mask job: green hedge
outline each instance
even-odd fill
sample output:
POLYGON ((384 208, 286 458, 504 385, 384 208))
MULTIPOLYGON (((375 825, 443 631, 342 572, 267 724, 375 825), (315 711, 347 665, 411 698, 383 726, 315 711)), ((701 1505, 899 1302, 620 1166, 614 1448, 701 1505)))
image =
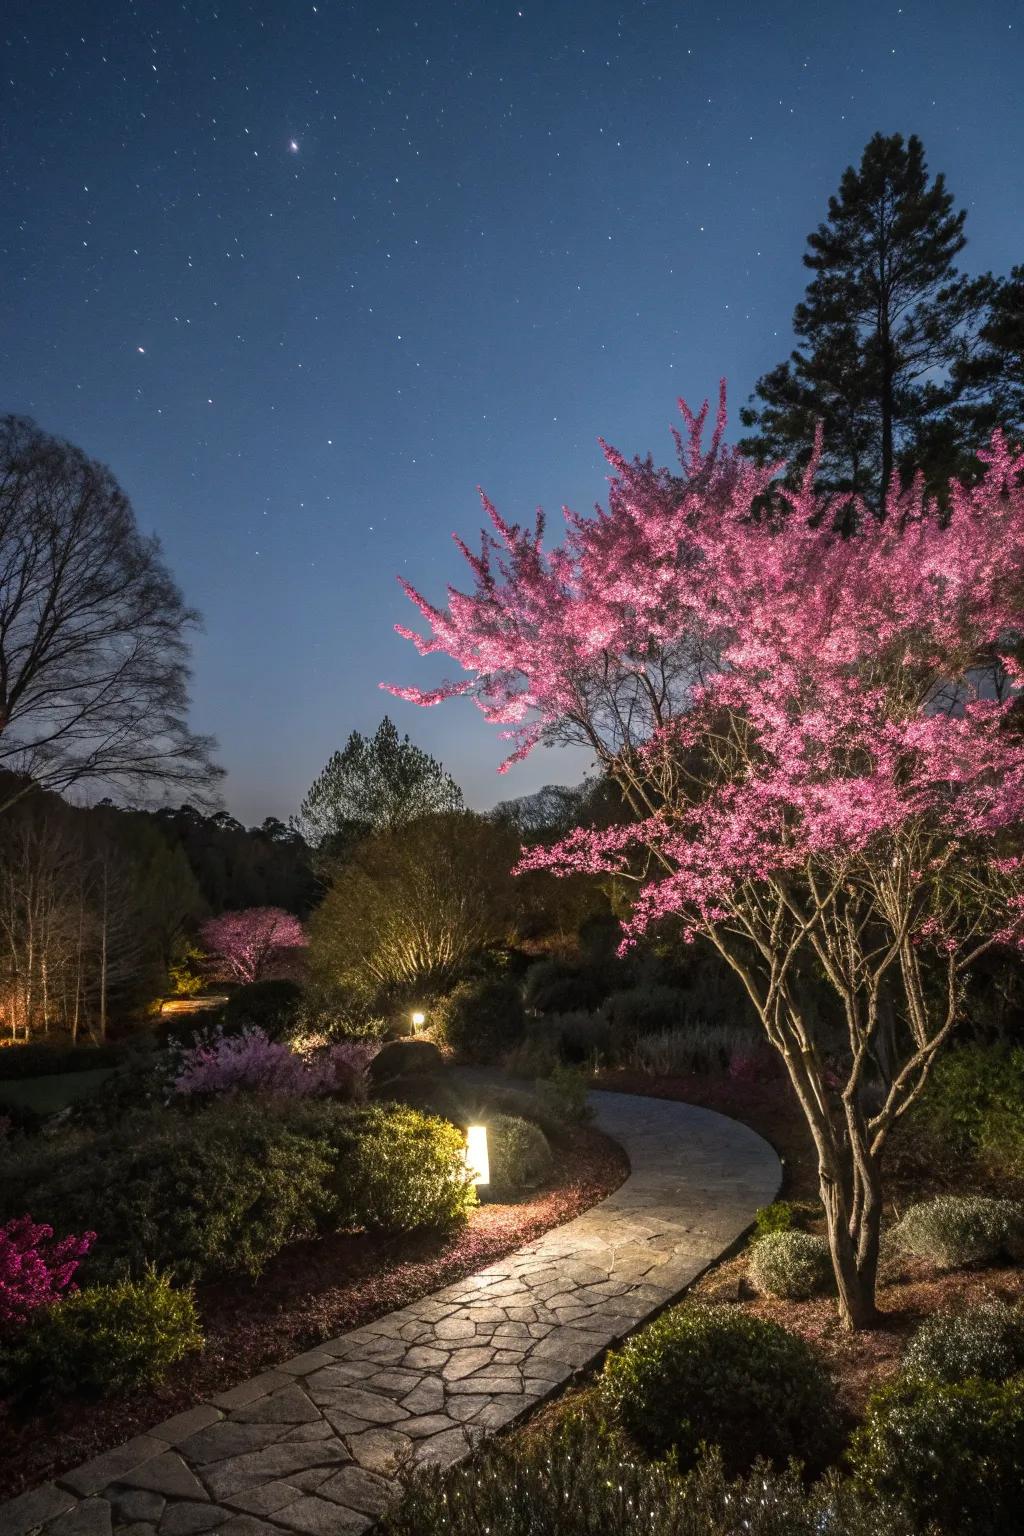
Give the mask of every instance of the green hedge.
POLYGON ((805 1341, 776 1324, 731 1307, 686 1302, 664 1314, 608 1358, 599 1384, 605 1408, 653 1455, 674 1451, 684 1469, 695 1464, 703 1442, 719 1446, 728 1471, 743 1472, 761 1456, 782 1467, 792 1457, 818 1471, 838 1450, 834 1385, 817 1355, 805 1341))
POLYGON ((22 1402, 48 1401, 69 1396, 99 1397, 159 1383, 169 1368, 187 1353, 203 1347, 194 1298, 189 1290, 174 1290, 166 1278, 150 1272, 137 1282, 123 1281, 74 1293, 54 1304, 36 1309, 25 1324, 0 1347, 0 1392, 22 1402))
POLYGON ((461 1058, 488 1064, 515 1047, 524 1036, 525 1018, 522 997, 518 985, 511 980, 485 978, 481 980, 463 982, 435 1007, 432 1015, 436 1036, 461 1058))

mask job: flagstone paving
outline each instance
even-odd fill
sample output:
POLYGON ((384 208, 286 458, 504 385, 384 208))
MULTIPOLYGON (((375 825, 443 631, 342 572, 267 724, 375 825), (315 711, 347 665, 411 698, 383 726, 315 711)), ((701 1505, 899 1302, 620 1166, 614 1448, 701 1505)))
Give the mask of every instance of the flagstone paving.
POLYGON ((418 1463, 448 1464, 462 1457, 477 1439, 523 1416, 674 1298, 745 1231, 758 1207, 774 1199, 781 1179, 777 1155, 754 1131, 715 1113, 679 1103, 611 1093, 594 1093, 597 1126, 626 1148, 632 1172, 620 1189, 600 1204, 467 1279, 281 1364, 0 1507, 0 1536, 113 1536, 194 1536, 216 1530, 218 1536, 343 1536, 368 1530, 397 1490, 398 1478, 418 1463))

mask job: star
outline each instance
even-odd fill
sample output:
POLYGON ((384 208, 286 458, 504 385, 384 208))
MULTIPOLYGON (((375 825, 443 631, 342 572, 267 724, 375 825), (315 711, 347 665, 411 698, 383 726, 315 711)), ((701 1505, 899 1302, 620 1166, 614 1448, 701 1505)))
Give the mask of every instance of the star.
POLYGON ((299 145, 296 140, 292 139, 289 144, 289 148, 292 153, 297 153, 299 149, 299 145))

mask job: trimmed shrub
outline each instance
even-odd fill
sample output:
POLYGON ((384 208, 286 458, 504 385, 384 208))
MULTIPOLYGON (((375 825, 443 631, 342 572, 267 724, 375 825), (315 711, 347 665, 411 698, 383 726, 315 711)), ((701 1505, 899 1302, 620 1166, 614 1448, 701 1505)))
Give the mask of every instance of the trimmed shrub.
POLYGON ((459 1056, 469 1060, 487 1063, 495 1061, 505 1052, 515 1047, 524 1035, 525 1019, 520 989, 513 981, 485 978, 481 980, 463 982, 436 1008, 435 1034, 459 1056))
POLYGON ((794 1470, 778 1473, 762 1463, 746 1478, 729 1480, 717 1455, 706 1455, 690 1476, 682 1477, 666 1463, 645 1461, 620 1439, 577 1416, 547 1432, 491 1442, 469 1459, 449 1469, 419 1472, 379 1528, 382 1536, 537 1536, 741 1536, 911 1536, 904 1518, 859 1496, 851 1487, 830 1476, 808 1491, 794 1470))
POLYGON ((554 957, 548 957, 535 962, 526 973, 524 981, 524 1004, 529 1011, 544 1015, 588 1011, 598 1006, 604 994, 600 972, 596 968, 575 966, 554 957))
POLYGON ((388 1041, 380 1048, 370 1065, 370 1078, 376 1084, 382 1084, 410 1074, 433 1074, 443 1069, 444 1063, 439 1047, 431 1041, 415 1039, 388 1041))
POLYGON ((79 1396, 105 1396, 160 1382, 174 1363, 204 1344, 192 1292, 173 1290, 167 1278, 151 1272, 139 1280, 92 1288, 37 1311, 0 1355, 0 1390, 17 1399, 34 1401, 79 1396))
POLYGON ((447 1120, 463 1129, 471 1119, 462 1092, 449 1076, 442 1074, 410 1072, 402 1074, 372 1088, 372 1097, 383 1103, 393 1103, 447 1120))
POLYGON ((547 1138, 539 1127, 517 1116, 499 1113, 491 1116, 487 1122, 491 1187, 498 1190, 521 1191, 534 1189, 550 1176, 553 1166, 553 1156, 547 1138))
POLYGON ((1024 1313, 995 1300, 968 1312, 957 1315, 938 1315, 927 1320, 915 1333, 903 1356, 903 1372, 907 1379, 957 1383, 973 1378, 999 1382, 1024 1370, 1024 1313))
POLYGON ((833 1270, 828 1242, 822 1237, 795 1230, 772 1232, 759 1239, 752 1249, 749 1268, 750 1278, 759 1291, 775 1298, 791 1300, 805 1300, 829 1290, 833 1283, 833 1270))
POLYGON ((445 1120, 396 1105, 387 1109, 371 1108, 361 1112, 357 1135, 338 1151, 333 1178, 338 1223, 393 1233, 425 1229, 448 1231, 462 1223, 476 1198, 465 1164, 465 1140, 462 1131, 445 1120))
POLYGON ((577 1069, 566 1066, 556 1066, 548 1077, 536 1079, 534 1086, 535 1097, 548 1123, 563 1128, 569 1125, 581 1124, 592 1117, 593 1111, 588 1101, 588 1085, 585 1076, 577 1069))
POLYGON ((685 994, 675 988, 659 985, 638 987, 612 993, 605 1001, 602 1010, 605 1018, 622 1040, 634 1043, 639 1037, 665 1033, 676 1033, 685 1022, 687 1015, 687 1002, 685 994))
POLYGON ((727 1471, 743 1472, 762 1456, 779 1467, 796 1457, 812 1471, 820 1470, 837 1451, 837 1423, 832 1382, 813 1350, 800 1338, 773 1323, 728 1306, 685 1303, 664 1314, 608 1358, 599 1382, 604 1404, 647 1451, 658 1456, 674 1450, 683 1469, 694 1466, 703 1441, 720 1447, 727 1471))
POLYGON ((961 1382, 899 1381, 877 1390, 869 1400, 864 1423, 854 1436, 849 1453, 859 1489, 904 1509, 909 1517, 923 1526, 932 1521, 958 1536, 1010 1536, 1020 1528, 1020 1511, 1024 1495, 1024 1376, 998 1383, 973 1379, 961 1382))
POLYGON ((770 1234, 792 1231, 797 1225, 796 1209, 792 1202, 779 1200, 757 1210, 755 1214, 755 1226, 754 1235, 755 1241, 770 1234))
POLYGON ((932 1262, 943 1268, 993 1264, 1002 1259, 1017 1260, 1024 1256, 1024 1211, 1014 1202, 975 1196, 950 1196, 938 1197, 911 1207, 888 1235, 897 1250, 932 1262))
POLYGON ((220 1013, 219 1020, 226 1034, 234 1034, 248 1027, 260 1028, 271 1040, 285 1040, 298 1020, 303 999, 302 987, 297 983, 287 979, 268 979, 243 985, 232 993, 220 1013))

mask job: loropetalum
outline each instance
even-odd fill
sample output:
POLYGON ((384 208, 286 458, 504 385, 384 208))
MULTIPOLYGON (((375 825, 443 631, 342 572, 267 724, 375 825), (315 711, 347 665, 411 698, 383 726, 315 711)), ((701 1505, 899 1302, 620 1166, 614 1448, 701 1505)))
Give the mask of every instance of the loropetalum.
POLYGON ((1024 914, 1020 880, 1024 750, 1017 690, 1024 677, 1017 651, 1024 622, 1024 458, 997 434, 983 454, 984 479, 971 489, 952 483, 942 510, 927 500, 918 481, 894 499, 884 522, 859 505, 828 503, 814 491, 815 462, 797 490, 782 495, 778 466, 757 467, 726 447, 724 388, 709 448, 702 447, 707 405, 676 434, 681 473, 605 450, 612 471, 607 507, 586 518, 567 512, 563 545, 547 550, 542 517, 529 529, 506 523, 485 499, 491 525, 476 556, 460 543, 474 578, 468 593, 450 589, 443 609, 402 583, 429 625, 425 637, 400 627, 424 655, 448 654, 469 676, 432 690, 390 689, 421 705, 467 693, 513 743, 505 768, 543 742, 583 742, 620 785, 627 810, 620 826, 577 829, 558 844, 526 852, 519 867, 620 876, 638 882, 623 941, 627 947, 657 924, 710 943, 742 979, 773 1046, 781 1053, 815 1141, 842 1318, 852 1328, 874 1320, 884 1144, 894 1123, 921 1091, 934 1058, 961 1016, 965 978, 978 957, 997 944, 1020 944, 1024 914), (812 974, 829 984, 834 1000, 829 1056, 805 997, 812 974), (835 1030, 846 1038, 836 1066, 835 1030))
POLYGON ((95 1232, 67 1236, 55 1242, 52 1226, 36 1223, 28 1215, 8 1221, 0 1229, 0 1330, 23 1324, 35 1308, 58 1301, 62 1295, 74 1290, 73 1277, 81 1261, 95 1240, 95 1232))
POLYGON ((197 1096, 226 1094, 241 1090, 258 1091, 285 1096, 304 1097, 341 1093, 355 1098, 361 1091, 366 1070, 379 1047, 375 1041, 354 1040, 315 1048, 296 1049, 285 1043, 271 1041, 263 1030, 253 1027, 227 1037, 219 1032, 183 1051, 176 1064, 172 1083, 177 1094, 197 1096))
POLYGON ((278 907, 255 907, 236 911, 228 911, 206 921, 201 928, 201 940, 206 949, 223 964, 235 979, 245 984, 260 980, 265 974, 272 960, 281 950, 305 946, 307 941, 302 925, 295 916, 278 907))

